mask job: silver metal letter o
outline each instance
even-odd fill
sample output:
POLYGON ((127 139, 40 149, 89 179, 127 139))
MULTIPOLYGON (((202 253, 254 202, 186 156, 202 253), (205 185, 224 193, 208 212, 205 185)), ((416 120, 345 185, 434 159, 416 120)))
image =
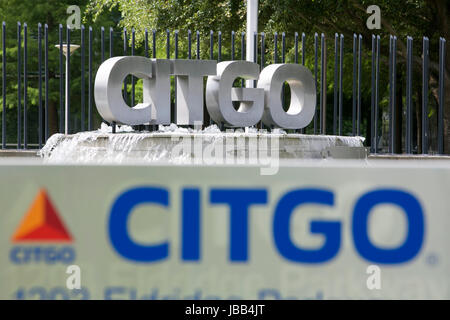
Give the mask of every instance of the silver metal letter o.
POLYGON ((316 102, 316 91, 314 78, 309 70, 303 66, 296 64, 272 64, 263 69, 260 75, 257 87, 264 89, 265 94, 264 113, 261 119, 265 125, 289 129, 297 129, 306 127, 314 117, 316 102), (291 99, 289 109, 284 112, 281 97, 281 93, 284 82, 289 83, 291 94, 291 99))

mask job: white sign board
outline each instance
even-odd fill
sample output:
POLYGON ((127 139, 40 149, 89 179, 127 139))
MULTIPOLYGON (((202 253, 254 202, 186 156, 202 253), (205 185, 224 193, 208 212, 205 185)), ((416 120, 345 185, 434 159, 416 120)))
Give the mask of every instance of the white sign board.
POLYGON ((450 298, 450 196, 450 164, 437 162, 365 164, 361 162, 336 162, 326 165, 322 163, 282 166, 275 176, 260 176, 258 167, 130 166, 35 166, 0 165, 0 299, 279 299, 404 298, 409 299, 450 298), (68 289, 67 282, 76 272, 82 289, 68 289))

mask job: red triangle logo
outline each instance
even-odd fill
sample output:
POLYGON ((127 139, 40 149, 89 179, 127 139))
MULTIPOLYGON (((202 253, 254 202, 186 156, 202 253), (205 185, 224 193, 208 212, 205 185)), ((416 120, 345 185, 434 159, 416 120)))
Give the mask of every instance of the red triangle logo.
POLYGON ((72 242, 72 237, 59 216, 59 214, 53 205, 47 193, 44 189, 41 189, 35 198, 12 238, 13 242, 72 242))

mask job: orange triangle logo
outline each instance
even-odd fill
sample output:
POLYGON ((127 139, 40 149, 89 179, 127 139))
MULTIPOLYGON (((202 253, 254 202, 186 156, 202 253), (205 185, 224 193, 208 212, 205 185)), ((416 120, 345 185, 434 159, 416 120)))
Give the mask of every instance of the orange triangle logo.
POLYGON ((47 193, 44 189, 41 189, 35 198, 31 206, 18 227, 12 238, 12 242, 40 242, 44 241, 53 242, 71 242, 73 239, 60 218, 47 193))

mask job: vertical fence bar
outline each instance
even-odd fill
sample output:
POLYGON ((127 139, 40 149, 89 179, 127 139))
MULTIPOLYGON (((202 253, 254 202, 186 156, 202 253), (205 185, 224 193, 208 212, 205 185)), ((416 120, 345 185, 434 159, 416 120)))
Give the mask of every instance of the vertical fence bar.
MULTIPOLYGON (((319 34, 315 33, 314 38, 314 55, 315 53, 314 68, 315 86, 316 92, 317 94, 318 82, 318 35, 319 34)), ((315 107, 313 127, 314 134, 317 134, 317 102, 315 106, 315 107)))
POLYGON ((276 31, 274 34, 274 62, 275 64, 278 63, 278 34, 276 31))
MULTIPOLYGON (((128 43, 127 30, 125 27, 123 30, 123 55, 126 56, 128 55, 128 43)), ((124 80, 124 86, 123 93, 124 99, 127 104, 128 101, 128 91, 127 93, 128 85, 128 78, 127 76, 124 80)))
POLYGON ((192 35, 191 30, 188 30, 188 59, 192 59, 192 35))
POLYGON ((218 33, 218 61, 219 63, 222 59, 222 33, 220 30, 218 33))
POLYGON ((80 127, 81 131, 85 131, 85 29, 84 25, 81 25, 80 35, 81 37, 80 46, 81 44, 81 122, 80 127))
POLYGON ((93 100, 92 91, 92 75, 93 67, 92 63, 93 59, 93 49, 92 51, 93 39, 92 28, 90 25, 89 30, 89 47, 88 49, 89 53, 88 70, 89 68, 88 74, 89 72, 88 81, 88 131, 92 131, 92 98, 93 100))
POLYGON ((396 125, 395 125, 397 117, 396 112, 396 63, 397 41, 397 37, 395 36, 394 35, 392 45, 393 43, 392 50, 392 106, 391 104, 392 110, 392 122, 391 129, 392 131, 390 135, 391 142, 390 144, 391 148, 391 152, 394 153, 396 149, 396 125))
MULTIPOLYGON (((101 62, 102 64, 105 60, 105 30, 103 26, 101 28, 101 62)), ((112 124, 111 122, 112 129, 112 133, 115 133, 116 131, 116 127, 114 121, 112 124)), ((110 29, 110 50, 111 52, 112 40, 112 36, 111 27, 110 29)))
POLYGON ((48 26, 49 25, 45 24, 44 29, 44 43, 45 50, 44 48, 45 54, 44 64, 45 74, 45 140, 46 142, 49 136, 49 102, 49 80, 48 82, 49 75, 48 54, 48 26))
POLYGON ((357 87, 357 36, 354 32, 353 37, 353 82, 352 80, 353 85, 352 90, 352 135, 355 136, 356 134, 356 99, 357 91, 356 93, 357 87))
POLYGON ((245 32, 242 32, 241 35, 241 60, 245 60, 245 56, 246 52, 245 52, 246 47, 245 40, 245 32))
POLYGON ((105 60, 105 30, 103 26, 101 28, 101 62, 103 63, 105 60))
POLYGON ((64 122, 64 76, 63 55, 63 27, 60 23, 59 28, 59 60, 60 82, 60 111, 59 132, 63 134, 64 122))
POLYGON ((114 28, 110 27, 109 32, 109 56, 110 58, 114 56, 113 42, 114 38, 113 33, 113 29, 114 28))
POLYGON ((28 32, 27 23, 24 23, 23 28, 23 35, 24 49, 23 62, 24 70, 23 68, 24 76, 23 74, 24 80, 24 97, 23 102, 24 100, 23 109, 23 113, 24 121, 23 119, 24 129, 24 149, 28 149, 28 119, 27 115, 28 101, 28 68, 27 70, 28 64, 28 32))
MULTIPOLYGON (((176 112, 175 114, 175 109, 177 105, 177 79, 175 76, 174 83, 174 109, 173 120, 175 124, 177 121, 176 112)), ((174 57, 176 59, 178 59, 178 54, 179 56, 178 49, 178 41, 179 31, 177 30, 175 30, 174 35, 174 48, 175 46, 174 57)))
POLYGON ((342 34, 341 33, 340 38, 339 51, 340 49, 339 57, 340 61, 339 62, 339 110, 338 115, 339 113, 338 130, 338 135, 342 135, 343 127, 343 61, 344 39, 344 35, 342 34))
MULTIPOLYGON (((254 32, 253 38, 254 36, 253 43, 253 62, 256 63, 257 63, 257 39, 258 35, 257 32, 254 32)), ((257 82, 258 81, 254 80, 252 81, 253 85, 253 88, 256 88, 257 82)))
MULTIPOLYGON (((127 30, 125 27, 123 30, 123 55, 126 56, 128 55, 127 48, 128 47, 127 44, 128 41, 127 36, 127 30)), ((128 84, 127 78, 124 79, 124 87, 123 94, 125 102, 129 101, 128 100, 128 94, 127 92, 128 84)))
POLYGON ((423 37, 423 62, 422 67, 423 65, 422 72, 422 154, 428 154, 428 93, 429 59, 429 40, 427 37, 423 37))
POLYGON ((214 50, 213 52, 214 48, 213 35, 213 30, 210 30, 210 60, 213 60, 214 58, 214 50))
MULTIPOLYGON (((149 58, 149 51, 148 34, 148 30, 149 29, 145 28, 144 35, 144 54, 146 58, 149 58)), ((147 125, 145 125, 144 128, 148 131, 152 131, 153 126, 147 125)))
POLYGON ((66 95, 65 122, 65 134, 69 134, 70 132, 70 59, 71 53, 70 46, 71 48, 70 42, 71 44, 70 33, 70 28, 71 27, 67 26, 66 31, 67 50, 66 57, 66 95))
POLYGON ((357 135, 361 137, 361 95, 362 75, 362 35, 359 35, 358 40, 359 38, 358 45, 358 67, 357 74, 358 78, 357 89, 357 135))
MULTIPOLYGON (((299 47, 298 46, 298 36, 299 38, 298 32, 295 32, 294 37, 294 49, 295 53, 294 59, 296 64, 300 63, 299 62, 298 56, 299 58, 298 51, 299 47)), ((298 133, 303 133, 302 128, 298 130, 298 133)))
POLYGON ((334 90, 333 109, 333 135, 336 135, 337 131, 337 117, 338 97, 338 43, 339 37, 337 33, 335 33, 334 54, 335 58, 334 63, 334 82, 333 86, 334 90))
MULTIPOLYGON (((264 69, 265 61, 265 33, 263 32, 261 32, 261 61, 260 70, 262 70, 264 69)), ((264 125, 262 121, 260 121, 258 122, 260 123, 255 125, 261 129, 265 128, 264 127, 264 125)))
MULTIPOLYGON (((113 29, 114 28, 110 27, 109 32, 109 54, 110 58, 114 56, 113 43, 113 38, 114 40, 113 33, 113 29)), ((113 122, 111 124, 112 129, 112 133, 116 133, 116 124, 117 123, 113 122)))
MULTIPOLYGON (((152 58, 155 59, 156 59, 156 30, 154 29, 152 29, 152 58)), ((150 125, 148 129, 150 130, 148 131, 156 131, 158 129, 158 125, 150 125)))
MULTIPOLYGON (((170 59, 170 30, 168 29, 166 29, 166 59, 170 59)), ((175 123, 175 105, 171 103, 170 106, 170 111, 171 123, 175 123)))
POLYGON ((393 70, 393 64, 392 66, 393 58, 393 37, 394 36, 390 35, 389 40, 389 61, 388 63, 389 67, 388 71, 389 79, 389 132, 388 151, 389 153, 393 153, 392 142, 391 136, 393 132, 392 125, 393 127, 393 111, 394 113, 393 104, 393 99, 392 101, 393 95, 393 82, 394 80, 392 76, 393 70))
POLYGON ((148 32, 147 28, 145 28, 144 35, 144 54, 146 58, 149 58, 149 51, 148 36, 148 32))
POLYGON ((372 45, 371 52, 372 50, 371 63, 371 120, 370 124, 371 130, 371 135, 370 152, 374 153, 374 124, 375 118, 374 114, 375 96, 375 59, 376 43, 376 39, 375 35, 372 35, 372 45))
MULTIPOLYGON (((302 64, 304 67, 305 63, 305 54, 306 50, 305 45, 305 33, 302 32, 302 37, 301 42, 302 50, 301 48, 302 52, 302 64)), ((302 134, 304 133, 305 128, 301 128, 299 132, 302 134)))
POLYGON ((263 31, 261 34, 261 64, 260 69, 261 71, 264 67, 265 63, 265 34, 263 31))
POLYGON ((80 124, 81 131, 84 131, 84 124, 86 117, 86 108, 85 103, 86 105, 85 96, 85 82, 86 78, 85 73, 86 73, 85 68, 85 48, 86 42, 84 38, 84 32, 85 30, 84 25, 81 25, 80 35, 81 37, 81 43, 80 41, 81 49, 81 126, 80 124))
POLYGON ((19 150, 21 147, 21 137, 22 133, 21 122, 22 117, 21 110, 21 66, 21 51, 22 47, 21 32, 21 25, 19 21, 17 27, 17 31, 18 48, 17 55, 17 66, 18 84, 18 88, 17 92, 18 98, 17 122, 17 144, 19 150))
POLYGON ((232 31, 231 34, 231 60, 235 60, 235 31, 232 31))
POLYGON ((306 49, 305 45, 306 39, 305 33, 302 33, 302 64, 304 67, 305 63, 305 59, 306 49))
POLYGON ((153 29, 152 32, 152 57, 155 58, 156 58, 156 30, 153 29))
POLYGON ((445 78, 445 68, 446 45, 446 41, 442 36, 439 40, 439 94, 438 127, 438 154, 444 154, 444 96, 444 92, 445 84, 444 86, 445 78))
POLYGON ((412 59, 413 41, 412 37, 407 36, 407 56, 406 79, 406 136, 406 147, 405 145, 406 153, 409 154, 412 152, 412 59))
MULTIPOLYGON (((213 33, 214 33, 213 30, 210 30, 210 57, 209 55, 210 60, 214 60, 214 50, 213 33)), ((213 124, 213 120, 209 117, 208 113, 205 110, 204 112, 205 116, 206 115, 204 119, 205 119, 205 123, 209 123, 209 125, 213 124)), ((204 111, 205 109, 205 107, 204 105, 204 111)))
POLYGON ((200 32, 198 31, 196 31, 196 58, 199 59, 200 59, 200 32))
POLYGON ((21 90, 21 58, 22 60, 21 53, 22 46, 21 31, 21 24, 19 21, 18 24, 17 36, 18 44, 18 51, 17 56, 18 60, 17 64, 18 84, 18 91, 17 89, 18 96, 18 100, 17 121, 17 141, 18 149, 22 148, 21 147, 21 145, 22 127, 21 129, 22 124, 21 103, 22 103, 21 90))
POLYGON ((375 115, 374 130, 374 153, 378 153, 378 132, 379 110, 379 76, 380 78, 379 69, 380 47, 380 36, 377 36, 376 41, 376 79, 375 84, 376 88, 375 97, 375 115))
POLYGON ((321 35, 321 85, 320 102, 321 100, 320 109, 320 118, 319 116, 320 121, 319 130, 320 134, 326 134, 326 96, 327 78, 327 74, 326 51, 326 47, 325 36, 323 32, 321 35))
POLYGON ((4 21, 2 24, 2 149, 6 149, 6 24, 4 21))
MULTIPOLYGON (((285 63, 285 48, 286 44, 285 39, 285 32, 282 32, 282 63, 285 63)), ((285 85, 283 82, 282 89, 282 106, 285 107, 285 85)))
MULTIPOLYGON (((245 32, 242 32, 241 35, 241 60, 245 60, 245 53, 246 55, 245 48, 246 50, 245 43, 245 32)), ((245 82, 242 78, 241 80, 241 87, 243 87, 245 86, 245 82)))
MULTIPOLYGON (((298 36, 299 38, 298 32, 295 32, 294 35, 294 60, 295 64, 297 64, 299 63, 298 54, 298 36)), ((302 128, 297 131, 298 133, 302 133, 302 128)))
MULTIPOLYGON (((131 79, 132 90, 131 95, 131 106, 135 106, 135 78, 132 74, 131 79)), ((135 54, 135 30, 136 29, 132 28, 132 37, 131 52, 131 56, 134 56, 135 54)))
POLYGON ((41 23, 38 23, 38 101, 38 146, 40 150, 42 147, 42 92, 42 27, 41 23))
POLYGON ((174 57, 176 59, 178 59, 178 42, 179 30, 175 30, 174 33, 174 48, 175 46, 174 57))

